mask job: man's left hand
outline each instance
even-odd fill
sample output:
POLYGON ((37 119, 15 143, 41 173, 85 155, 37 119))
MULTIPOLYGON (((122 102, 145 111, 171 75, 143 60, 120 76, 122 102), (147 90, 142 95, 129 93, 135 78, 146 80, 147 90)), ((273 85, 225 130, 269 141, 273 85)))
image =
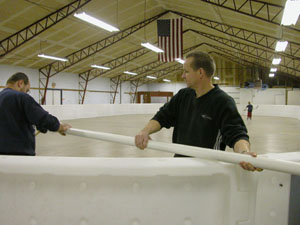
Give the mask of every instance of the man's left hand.
MULTIPOLYGON (((244 169, 250 171, 256 171, 260 172, 264 170, 263 169, 253 166, 252 164, 244 161, 243 161, 238 164, 244 169)), ((257 157, 257 154, 254 152, 249 152, 245 151, 247 152, 243 152, 240 154, 247 154, 252 156, 253 157, 257 157)))

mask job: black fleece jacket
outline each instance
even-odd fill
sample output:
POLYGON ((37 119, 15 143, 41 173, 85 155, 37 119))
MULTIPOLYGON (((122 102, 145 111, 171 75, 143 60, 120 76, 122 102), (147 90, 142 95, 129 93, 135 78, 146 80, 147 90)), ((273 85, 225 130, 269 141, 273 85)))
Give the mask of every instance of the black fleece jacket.
POLYGON ((35 155, 35 138, 33 125, 35 125, 38 130, 44 133, 48 130, 53 131, 58 131, 60 123, 57 118, 51 115, 47 112, 29 95, 25 93, 19 92, 9 88, 6 88, 0 92, 0 154, 13 155, 35 155))
POLYGON ((233 98, 223 91, 215 84, 215 87, 203 96, 197 98, 194 90, 189 88, 182 89, 167 103, 162 107, 160 109, 152 119, 158 121, 162 127, 169 128, 174 126, 173 137, 173 143, 195 146, 220 150, 225 150, 226 145, 232 148, 237 141, 243 139, 249 141, 249 138, 246 127, 237 109, 233 98))

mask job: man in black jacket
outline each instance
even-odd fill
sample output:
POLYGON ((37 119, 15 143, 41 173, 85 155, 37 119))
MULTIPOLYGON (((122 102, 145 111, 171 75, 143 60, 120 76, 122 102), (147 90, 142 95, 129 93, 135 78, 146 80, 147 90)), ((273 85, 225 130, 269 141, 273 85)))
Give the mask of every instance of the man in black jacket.
MULTIPOLYGON (((214 149, 219 150, 225 150, 226 145, 234 149, 235 152, 250 155, 256 158, 256 153, 250 151, 249 137, 244 123, 236 107, 234 100, 217 86, 212 84, 212 77, 215 71, 215 62, 208 54, 201 52, 196 52, 188 54, 184 65, 184 71, 182 77, 186 80, 187 88, 181 89, 169 102, 164 105, 141 131, 135 136, 135 145, 141 149, 146 148, 150 137, 149 135, 158 131, 163 127, 167 128, 174 127, 172 142, 175 143, 214 149)), ((245 162, 241 162, 240 165, 244 169, 252 171, 257 170, 252 164, 245 162)), ((183 155, 174 155, 178 157, 183 155)))
POLYGON ((57 118, 51 115, 42 108, 28 93, 30 89, 30 82, 26 74, 18 72, 10 77, 7 81, 6 88, 0 92, 0 154, 11 155, 28 155, 35 156, 35 137, 33 125, 41 132, 45 134, 48 130, 53 131, 58 131, 61 135, 65 135, 65 133, 71 126, 67 124, 60 124, 57 118))

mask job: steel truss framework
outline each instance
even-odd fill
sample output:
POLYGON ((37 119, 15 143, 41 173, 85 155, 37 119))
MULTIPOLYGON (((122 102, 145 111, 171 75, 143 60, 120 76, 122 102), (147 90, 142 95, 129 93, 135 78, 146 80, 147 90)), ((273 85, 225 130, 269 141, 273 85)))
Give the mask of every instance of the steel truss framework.
POLYGON ((155 60, 157 61, 153 61, 147 64, 137 68, 133 70, 131 70, 139 75, 131 75, 121 74, 117 75, 120 76, 122 81, 123 82, 136 80, 144 76, 146 76, 146 73, 152 71, 150 72, 156 71, 157 68, 167 63, 168 62, 163 62, 159 61, 155 60))
POLYGON ((280 65, 281 65, 282 68, 286 68, 284 72, 290 73, 291 75, 300 76, 300 60, 295 58, 292 58, 286 54, 282 53, 276 53, 260 48, 249 45, 239 42, 220 37, 212 35, 202 32, 194 30, 191 30, 191 31, 201 35, 215 41, 234 49, 241 51, 260 58, 263 59, 268 60, 269 62, 276 56, 281 56, 282 61, 280 65))
POLYGON ((88 73, 80 74, 79 75, 79 102, 77 103, 82 104, 84 101, 87 88, 88 81, 90 74, 90 70, 88 73))
MULTIPOLYGON (((171 12, 218 31, 249 42, 274 50, 276 41, 280 39, 273 37, 228 25, 194 16, 173 11, 167 11, 124 30, 119 32, 118 33, 93 44, 67 56, 69 60, 68 62, 58 62, 56 61, 44 67, 40 68, 40 85, 43 89, 44 93, 40 92, 40 97, 42 97, 42 104, 45 103, 47 87, 48 87, 49 78, 69 67, 70 67, 107 47, 121 40, 155 20, 166 13, 171 12)), ((293 42, 289 42, 288 50, 286 51, 286 55, 294 57, 292 59, 284 60, 283 59, 284 65, 288 65, 292 64, 298 71, 299 65, 295 59, 295 58, 300 59, 300 44, 293 42)), ((81 84, 95 78, 95 76, 91 77, 91 73, 86 71, 89 75, 80 74, 81 84)), ((83 102, 87 84, 83 85, 79 85, 83 91, 80 94, 81 102, 83 102)), ((124 78, 130 80, 137 79, 138 78, 131 78, 124 78)), ((156 67, 160 65, 154 65, 152 69, 156 67)), ((119 81, 124 80, 121 76, 119 81)), ((258 15, 257 10, 256 13, 258 15)))
MULTIPOLYGON (((180 73, 182 73, 183 69, 181 64, 177 64, 170 66, 161 70, 160 70, 153 74, 157 79, 161 79, 175 72, 180 73)), ((144 85, 145 84, 154 82, 155 80, 147 78, 148 77, 143 77, 139 79, 140 81, 140 86, 144 85)))
MULTIPOLYGON (((271 59, 276 55, 276 53, 259 48, 255 48, 255 47, 238 42, 219 37, 200 32, 193 30, 191 30, 218 42, 238 50, 256 57, 256 58, 252 57, 253 65, 264 64, 262 65, 265 69, 271 63, 271 59)), ((285 74, 287 73, 295 75, 293 76, 298 76, 300 71, 299 70, 300 63, 295 56, 290 58, 288 54, 280 53, 283 57, 282 63, 279 67, 280 72, 285 74)), ((156 61, 148 64, 142 67, 135 69, 134 72, 138 72, 139 76, 131 77, 133 76, 123 76, 122 81, 132 81, 141 78, 146 72, 154 69, 163 64, 156 61)), ((227 49, 218 47, 213 45, 205 44, 215 48, 221 51, 226 52, 231 52, 227 49)), ((138 87, 146 83, 154 82, 147 80, 140 81, 138 87)), ((162 78, 170 74, 162 75, 159 77, 162 78)), ((246 60, 245 56, 240 55, 244 60, 246 60)), ((120 74, 116 76, 122 76, 120 74)), ((136 87, 136 84, 133 85, 136 87)))
MULTIPOLYGON (((252 67, 254 66, 259 67, 267 72, 269 71, 269 68, 254 62, 249 61, 246 59, 245 58, 241 60, 239 57, 232 55, 222 53, 214 51, 209 52, 209 54, 211 54, 213 53, 225 58, 226 58, 238 64, 248 67, 252 67)), ((298 77, 293 76, 287 73, 281 72, 279 72, 278 75, 281 76, 289 77, 291 80, 300 82, 300 78, 298 77)))
POLYGON ((77 10, 85 5, 92 0, 76 0, 65 6, 48 15, 26 27, 19 31, 0 41, 0 57, 2 57, 30 40, 51 27, 64 19, 75 12, 77 10))
POLYGON ((79 85, 80 91, 81 92, 79 101, 81 105, 82 103, 83 105, 88 83, 88 82, 111 71, 135 59, 144 55, 149 52, 151 51, 145 48, 141 48, 137 50, 136 50, 110 61, 103 64, 102 65, 110 68, 110 70, 96 69, 91 69, 83 72, 79 74, 79 77, 87 77, 87 79, 83 79, 78 82, 82 82, 84 81, 87 83, 84 85, 79 85))
MULTIPOLYGON (((249 53, 245 51, 236 52, 225 48, 223 48, 218 46, 214 46, 209 44, 205 44, 220 51, 224 53, 230 54, 242 59, 247 59, 248 61, 251 60, 251 62, 269 68, 269 72, 270 70, 271 60, 270 60, 260 57, 253 55, 255 56, 246 55, 249 53)), ((287 73, 291 75, 294 70, 291 68, 281 64, 277 66, 279 72, 287 73)), ((300 77, 298 76, 293 76, 296 77, 300 77)), ((299 72, 296 73, 298 73, 300 74, 299 72)))
POLYGON ((138 87, 140 86, 139 84, 139 80, 134 80, 136 81, 130 81, 130 94, 129 92, 130 96, 130 103, 135 103, 136 99, 136 95, 138 87))
MULTIPOLYGON (((135 82, 133 81, 138 81, 142 78, 146 76, 149 71, 153 72, 153 70, 165 64, 167 62, 161 62, 156 60, 147 64, 137 68, 131 71, 138 73, 138 75, 136 76, 134 76, 123 74, 122 73, 117 75, 113 78, 112 79, 120 78, 119 82, 123 82, 130 81, 130 87, 131 99, 134 100, 135 100, 136 91, 139 86, 144 85, 140 82, 135 82)), ((188 52, 201 46, 203 44, 200 44, 196 45, 184 50, 184 54, 186 54, 188 52)), ((116 89, 112 89, 112 92, 116 92, 118 90, 116 89)), ((112 100, 110 101, 114 103, 114 101, 112 100)), ((114 87, 112 86, 111 86, 112 88, 114 87)))
MULTIPOLYGON (((274 51, 276 44, 276 42, 280 40, 279 38, 274 37, 259 33, 248 30, 233 26, 206 19, 187 14, 174 11, 170 11, 173 13, 200 24, 220 32, 245 41, 267 48, 273 51, 274 51)), ((298 43, 289 41, 289 43, 285 53, 286 54, 292 57, 295 57, 300 58, 300 44, 298 43)))
MULTIPOLYGON (((270 62, 266 59, 250 56, 249 55, 238 52, 238 53, 231 51, 227 49, 212 45, 207 43, 203 43, 203 44, 222 52, 224 53, 220 53, 215 51, 211 51, 210 53, 214 53, 219 55, 223 57, 223 56, 232 61, 238 64, 243 65, 247 67, 258 67, 260 68, 267 73, 269 72, 269 66, 270 62)), ((153 75, 156 75, 158 79, 161 79, 175 72, 178 72, 183 67, 180 65, 174 65, 159 71, 155 74, 153 75)), ((290 74, 285 72, 281 69, 281 71, 279 71, 278 75, 285 76, 298 81, 300 80, 300 77, 291 76, 290 74)), ((144 77, 139 79, 140 85, 138 86, 145 85, 143 84, 154 82, 154 81, 144 77)))
MULTIPOLYGON (((97 77, 101 76, 110 71, 118 67, 127 63, 128 62, 138 58, 151 51, 145 48, 141 48, 139 49, 134 51, 115 59, 101 65, 111 68, 111 70, 107 70, 91 69, 81 73, 78 75, 90 73, 92 77, 91 78, 86 80, 86 82, 87 82, 97 77)), ((122 74, 123 79, 125 74, 122 73, 120 74, 112 77, 111 80, 111 90, 112 90, 110 102, 113 103, 115 102, 115 98, 118 86, 119 86, 121 81, 118 77, 121 77, 122 74), (118 81, 117 83, 116 81, 116 76, 118 81)), ((155 68, 162 64, 158 61, 154 61, 156 62, 152 66, 153 62, 148 64, 150 68, 146 67, 142 67, 142 69, 137 69, 132 71, 139 74, 149 70, 153 68, 155 68)), ((86 91, 87 84, 85 85, 80 85, 82 94, 78 96, 80 97, 79 103, 82 104, 84 103, 84 98, 86 91)), ((184 34, 188 31, 183 31, 184 34)), ((131 77, 127 75, 128 79, 131 77)))
MULTIPOLYGON (((278 25, 280 25, 280 23, 282 16, 284 8, 283 6, 277 4, 265 2, 258 0, 216 0, 218 1, 212 0, 201 0, 201 1, 220 7, 239 13, 245 15, 268 22, 278 25)), ((293 28, 288 27, 286 27, 294 30, 298 30, 293 28)))
MULTIPOLYGON (((242 62, 246 62, 247 64, 244 65, 252 67, 254 66, 257 66, 261 68, 263 68, 266 73, 269 73, 270 69, 269 64, 270 66, 270 61, 257 57, 250 56, 246 54, 240 52, 238 53, 219 47, 208 44, 205 44, 217 50, 222 52, 222 53, 214 51, 213 52, 223 56, 231 57, 231 59, 234 58, 235 60, 234 62, 241 64, 242 62)), ((300 80, 300 77, 298 77, 294 76, 284 71, 288 69, 286 69, 285 66, 279 66, 279 72, 275 74, 280 74, 288 77, 295 80, 300 80)))
MULTIPOLYGON (((122 81, 131 81, 139 79, 144 77, 147 76, 147 72, 151 71, 151 74, 158 72, 156 71, 152 71, 156 68, 160 66, 165 64, 166 62, 155 61, 140 67, 134 70, 134 71, 139 72, 137 76, 124 76, 128 78, 122 79, 122 81)), ((186 49, 182 52, 185 54, 203 45, 203 43, 201 43, 186 49)), ((183 66, 180 63, 181 67, 183 66)), ((178 65, 178 63, 175 64, 178 65)))
MULTIPOLYGON (((119 86, 120 86, 121 82, 120 80, 120 76, 110 79, 110 89, 113 90, 114 90, 114 91, 110 93, 110 103, 113 104, 115 103, 117 91, 119 86)), ((121 95, 121 90, 120 93, 121 95)))
POLYGON ((65 62, 56 61, 43 67, 39 69, 40 78, 39 83, 39 87, 43 89, 45 93, 40 93, 40 99, 42 104, 45 104, 47 89, 50 77, 51 77, 64 70, 87 58, 104 49, 120 41, 139 30, 157 19, 168 12, 167 10, 166 12, 162 13, 139 23, 121 31, 117 33, 92 44, 65 57, 69 61, 65 62))

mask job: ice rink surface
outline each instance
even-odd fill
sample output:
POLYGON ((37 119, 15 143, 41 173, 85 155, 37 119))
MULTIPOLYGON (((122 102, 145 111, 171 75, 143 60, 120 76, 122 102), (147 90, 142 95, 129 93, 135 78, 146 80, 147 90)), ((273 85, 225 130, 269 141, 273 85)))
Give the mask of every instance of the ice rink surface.
MULTIPOLYGON (((36 140, 36 152, 38 156, 62 156, 85 157, 172 157, 173 154, 148 149, 139 151, 136 147, 78 137, 69 135, 64 137, 56 133, 49 132, 46 134, 38 134, 36 140)), ((251 144, 251 149, 259 154, 300 151, 300 121, 296 119, 279 117, 254 116, 252 120, 248 120, 243 116, 246 125, 249 133, 251 144)), ((104 132, 129 136, 134 136, 154 115, 132 115, 112 116, 64 121, 72 125, 73 128, 104 132)), ((167 142, 171 142, 172 136, 172 129, 163 129, 159 132, 150 136, 156 141, 167 142)), ((226 151, 233 151, 227 147, 226 151)))

